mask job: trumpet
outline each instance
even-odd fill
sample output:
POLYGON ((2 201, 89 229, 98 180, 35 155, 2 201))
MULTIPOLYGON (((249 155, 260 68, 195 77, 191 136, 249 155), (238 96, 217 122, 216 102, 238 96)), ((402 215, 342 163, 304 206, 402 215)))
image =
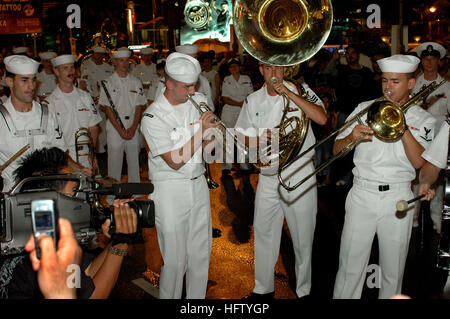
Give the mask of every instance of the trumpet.
MULTIPOLYGON (((400 139, 403 135, 406 129, 405 112, 419 100, 430 94, 447 81, 445 79, 438 83, 433 82, 424 88, 403 104, 399 106, 387 100, 382 97, 377 99, 371 104, 359 112, 345 123, 342 127, 336 130, 295 157, 291 162, 286 165, 283 169, 289 167, 292 163, 301 158, 306 154, 339 133, 343 131, 356 122, 362 125, 365 125, 361 119, 367 113, 367 118, 366 123, 374 132, 375 137, 385 142, 394 142, 400 139)), ((310 178, 338 159, 345 155, 361 142, 365 135, 362 135, 356 140, 345 147, 337 154, 322 164, 299 182, 293 186, 286 185, 278 174, 281 185, 287 190, 291 191, 296 189, 310 178)))
MULTIPOLYGON (((233 143, 237 148, 239 153, 243 155, 245 159, 245 162, 248 163, 249 161, 249 151, 247 146, 241 142, 235 134, 231 133, 227 127, 222 123, 221 124, 221 130, 224 144, 227 152, 232 153, 233 153, 233 151, 228 149, 227 147, 227 143, 225 143, 225 142, 227 135, 233 139, 233 143)), ((200 115, 204 113, 204 112, 211 111, 206 103, 202 102, 199 104, 189 95, 188 97, 192 104, 193 104, 200 114, 200 115)), ((214 123, 218 122, 221 120, 217 117, 216 116, 213 120, 214 123)))

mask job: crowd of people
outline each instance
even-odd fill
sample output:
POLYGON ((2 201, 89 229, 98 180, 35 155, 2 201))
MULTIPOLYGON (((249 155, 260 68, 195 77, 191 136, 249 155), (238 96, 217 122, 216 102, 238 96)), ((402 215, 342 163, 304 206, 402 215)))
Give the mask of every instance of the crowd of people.
MULTIPOLYGON (((394 55, 381 51, 368 56, 361 53, 357 45, 348 45, 344 52, 321 49, 314 57, 292 72, 291 81, 285 81, 287 67, 270 65, 233 52, 200 52, 197 45, 178 45, 173 53, 155 54, 151 47, 140 50, 140 64, 130 62, 134 53, 126 47, 119 48, 108 55, 105 48, 94 46, 90 58, 78 60, 73 55, 42 52, 35 60, 26 47, 16 47, 0 61, 1 82, 0 129, 3 137, 0 143, 0 159, 3 164, 28 143, 30 149, 2 171, 3 192, 9 192, 15 183, 28 176, 79 173, 92 176, 100 173, 121 182, 124 153, 126 157, 128 182, 141 182, 139 153, 148 153, 148 175, 155 188, 149 198, 155 202, 155 222, 163 264, 160 277, 160 298, 181 299, 184 283, 187 298, 205 298, 212 243, 211 206, 205 174, 205 152, 222 147, 223 126, 236 129, 235 134, 246 146, 267 144, 275 136, 273 130, 281 121, 286 96, 291 102, 287 117, 300 117, 304 113, 310 120, 302 151, 356 117, 357 113, 381 98, 401 106, 426 85, 448 78, 448 51, 435 41, 419 45, 416 53, 394 55), (78 158, 80 150, 74 136, 84 127, 89 133, 95 155, 78 158)), ((401 293, 402 281, 412 228, 417 227, 418 203, 414 204, 415 213, 400 218, 395 213, 395 201, 424 194, 423 200, 433 198, 430 210, 436 232, 440 234, 443 202, 443 169, 447 160, 449 100, 450 86, 447 82, 405 113, 406 128, 400 139, 388 143, 373 136, 375 132, 366 124, 366 113, 338 133, 336 140, 330 140, 291 165, 284 173, 289 181, 295 182, 313 172, 315 168, 355 143, 351 154, 323 170, 293 191, 285 190, 274 175, 259 172, 254 214, 255 286, 250 298, 274 297, 274 268, 279 254, 282 226, 285 218, 290 231, 295 255, 296 296, 300 298, 311 294, 311 259, 318 204, 317 188, 329 185, 352 185, 345 204, 346 213, 333 298, 360 298, 374 235, 378 237, 382 277, 379 298, 388 298, 401 293)), ((97 257, 82 253, 73 238, 70 223, 60 219, 61 238, 55 255, 55 245, 44 236, 38 242, 43 252, 40 262, 36 257, 34 242, 31 238, 22 254, 4 259, 0 272, 1 297, 20 298, 43 296, 47 298, 107 298, 115 283, 130 242, 113 240, 97 257), (80 291, 57 284, 65 280, 64 267, 81 263, 84 277, 80 291)), ((118 234, 136 233, 136 216, 125 200, 107 199, 114 209, 118 234)), ((232 169, 242 170, 246 184, 250 184, 248 175, 255 172, 248 163, 237 163, 236 158, 224 156, 221 160, 222 179, 229 177, 232 169)), ((70 196, 71 186, 57 184, 54 189, 70 196)), ((109 224, 105 224, 102 231, 108 236, 109 224)))

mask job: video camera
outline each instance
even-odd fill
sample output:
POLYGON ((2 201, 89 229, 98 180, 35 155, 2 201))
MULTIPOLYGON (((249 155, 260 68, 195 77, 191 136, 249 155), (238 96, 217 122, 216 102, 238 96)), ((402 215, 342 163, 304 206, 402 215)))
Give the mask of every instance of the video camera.
MULTIPOLYGON (((133 195, 140 194, 149 194, 153 192, 153 184, 146 183, 113 184, 106 186, 93 178, 81 174, 40 176, 26 178, 20 182, 8 193, 1 194, 0 203, 0 241, 1 255, 7 255, 21 253, 32 232, 31 201, 46 199, 52 200, 59 217, 66 218, 71 222, 73 231, 78 242, 82 245, 89 243, 96 235, 101 226, 107 218, 111 218, 111 228, 114 229, 113 210, 101 204, 99 195, 114 195, 119 198, 129 198, 133 195), (44 185, 58 183, 64 184, 70 181, 75 181, 77 186, 73 188, 74 193, 72 196, 59 193, 48 186, 30 188, 30 185, 44 185)), ((142 228, 154 227, 155 223, 154 201, 132 201, 127 203, 133 208, 137 215, 138 227, 138 234, 142 228)))

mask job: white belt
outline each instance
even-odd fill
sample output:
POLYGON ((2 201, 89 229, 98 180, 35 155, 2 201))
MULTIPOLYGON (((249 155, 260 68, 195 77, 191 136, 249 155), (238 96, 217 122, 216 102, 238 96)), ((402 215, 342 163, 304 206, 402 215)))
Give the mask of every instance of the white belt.
POLYGON ((374 191, 383 192, 392 190, 405 189, 410 188, 411 184, 410 182, 394 183, 389 183, 391 184, 385 183, 365 180, 357 177, 354 177, 354 184, 360 186, 369 190, 374 191))

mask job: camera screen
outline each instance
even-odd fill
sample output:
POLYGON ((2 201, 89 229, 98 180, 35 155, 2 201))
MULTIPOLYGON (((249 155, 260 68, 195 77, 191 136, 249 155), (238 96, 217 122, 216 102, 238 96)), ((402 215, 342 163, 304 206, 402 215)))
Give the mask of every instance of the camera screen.
POLYGON ((53 227, 52 212, 48 211, 39 211, 35 213, 35 218, 36 230, 39 231, 45 230, 49 230, 53 229, 53 227))

